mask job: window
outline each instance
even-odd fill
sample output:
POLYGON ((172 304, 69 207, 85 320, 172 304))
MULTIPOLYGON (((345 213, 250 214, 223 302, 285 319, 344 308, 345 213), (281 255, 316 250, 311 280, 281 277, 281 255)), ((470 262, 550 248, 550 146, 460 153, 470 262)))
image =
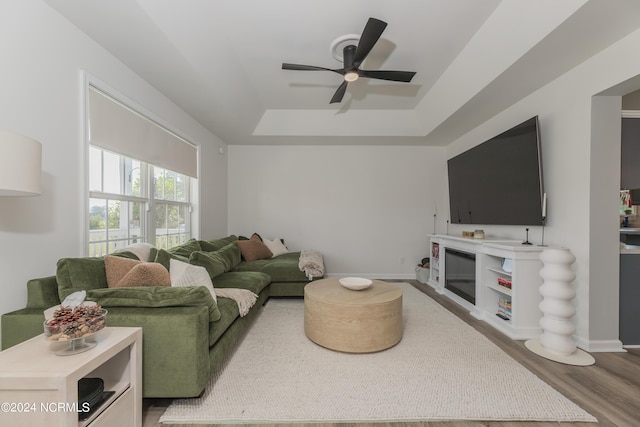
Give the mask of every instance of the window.
POLYGON ((133 243, 142 242, 149 242, 160 248, 168 248, 185 242, 191 237, 190 228, 191 207, 189 194, 190 180, 188 176, 94 147, 90 147, 89 162, 90 176, 89 219, 89 256, 106 255, 133 243))
POLYGON ((189 177, 161 168, 153 168, 153 176, 154 198, 153 196, 155 219, 155 237, 156 247, 161 248, 169 248, 186 242, 190 236, 189 229, 189 222, 191 207, 189 203, 189 177))
POLYGON ((89 139, 88 156, 89 188, 88 215, 88 256, 103 256, 134 243, 149 242, 160 248, 169 248, 186 242, 191 236, 192 195, 193 180, 197 177, 197 148, 168 130, 95 88, 89 85, 87 98, 89 139))

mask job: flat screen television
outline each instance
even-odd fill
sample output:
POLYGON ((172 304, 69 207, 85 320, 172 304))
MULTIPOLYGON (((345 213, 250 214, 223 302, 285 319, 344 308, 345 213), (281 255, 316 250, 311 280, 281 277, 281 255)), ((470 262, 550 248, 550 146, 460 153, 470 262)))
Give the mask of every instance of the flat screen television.
POLYGON ((536 116, 448 160, 449 199, 450 203, 450 220, 452 224, 505 225, 543 225, 543 205, 544 193, 538 116, 536 116))

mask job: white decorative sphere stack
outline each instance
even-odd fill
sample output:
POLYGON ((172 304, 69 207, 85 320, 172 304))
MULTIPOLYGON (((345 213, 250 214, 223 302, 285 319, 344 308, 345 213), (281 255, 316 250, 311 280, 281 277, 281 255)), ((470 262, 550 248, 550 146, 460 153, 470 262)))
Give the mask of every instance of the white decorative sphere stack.
POLYGON ((587 353, 577 348, 572 336, 576 329, 572 319, 575 315, 576 311, 572 303, 576 293, 571 284, 576 276, 571 267, 577 258, 566 248, 545 248, 540 256, 543 266, 539 273, 544 283, 540 286, 539 291, 543 298, 539 306, 542 313, 542 317, 539 324, 543 331, 539 338, 525 342, 525 346, 533 352, 548 359, 567 364, 586 366, 595 363, 595 359, 587 353))
POLYGON ((539 271, 544 283, 538 288, 544 300, 538 305, 543 314, 539 323, 543 331, 539 338, 540 343, 549 351, 562 355, 569 355, 576 351, 576 346, 571 337, 576 329, 571 319, 576 312, 571 302, 576 294, 571 285, 576 276, 569 266, 575 262, 575 258, 567 248, 550 248, 545 250, 539 255, 544 267, 539 271))

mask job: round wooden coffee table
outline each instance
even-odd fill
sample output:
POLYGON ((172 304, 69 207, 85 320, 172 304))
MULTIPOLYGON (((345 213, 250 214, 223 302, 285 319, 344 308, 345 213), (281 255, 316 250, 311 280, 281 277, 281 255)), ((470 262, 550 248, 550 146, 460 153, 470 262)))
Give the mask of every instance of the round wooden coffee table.
POLYGON ((369 288, 358 291, 351 290, 342 286, 336 277, 314 281, 304 287, 304 325, 305 333, 310 340, 324 347, 337 351, 353 353, 366 353, 380 351, 393 346, 401 340, 403 331, 402 314, 402 288, 383 281, 375 280, 369 288))

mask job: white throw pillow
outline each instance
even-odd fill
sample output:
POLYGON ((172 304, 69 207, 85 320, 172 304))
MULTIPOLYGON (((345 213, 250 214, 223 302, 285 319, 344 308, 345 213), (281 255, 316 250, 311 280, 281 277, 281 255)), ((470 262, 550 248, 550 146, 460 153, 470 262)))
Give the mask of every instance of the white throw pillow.
POLYGON ((127 246, 115 252, 122 252, 127 251, 131 252, 138 257, 139 260, 144 261, 149 261, 151 249, 155 247, 151 244, 142 242, 140 243, 134 243, 127 246))
POLYGON ((174 259, 170 259, 170 269, 169 269, 171 285, 173 287, 202 286, 206 286, 209 290, 215 302, 217 302, 217 299, 211 279, 207 270, 203 267, 190 264, 174 259))
POLYGON ((273 254, 273 257, 284 254, 288 253, 288 250, 281 241, 280 239, 268 240, 270 239, 263 239, 263 242, 269 249, 273 254))

